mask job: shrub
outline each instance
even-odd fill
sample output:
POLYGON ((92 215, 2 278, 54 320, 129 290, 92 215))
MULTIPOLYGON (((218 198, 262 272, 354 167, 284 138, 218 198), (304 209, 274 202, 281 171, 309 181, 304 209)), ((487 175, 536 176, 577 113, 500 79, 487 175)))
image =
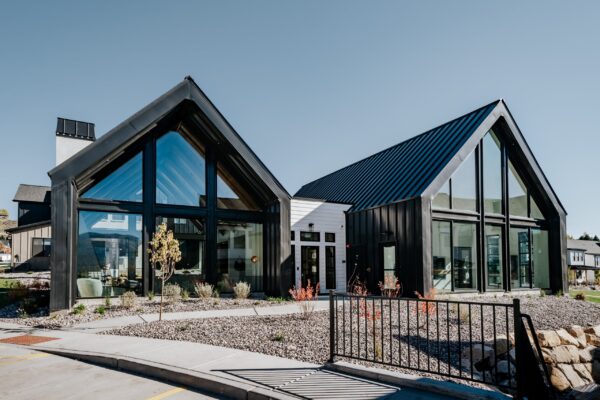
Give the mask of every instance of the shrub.
POLYGON ((381 296, 391 298, 395 298, 400 297, 402 292, 401 285, 399 281, 395 275, 390 276, 385 276, 383 282, 380 281, 378 284, 381 294, 381 296))
POLYGON ((100 305, 95 308, 94 312, 98 314, 103 315, 105 314, 106 308, 102 305, 100 305))
POLYGON ((120 297, 121 306, 127 309, 131 309, 135 307, 137 302, 137 297, 136 293, 132 291, 128 291, 128 292, 123 293, 120 297))
POLYGON ((584 293, 580 292, 581 293, 577 293, 574 298, 577 300, 580 300, 585 301, 586 299, 586 297, 584 293))
POLYGON ((105 298, 104 304, 106 308, 110 308, 111 306, 112 301, 111 297, 107 295, 105 298))
POLYGON ((283 297, 268 297, 267 296, 266 301, 270 302, 279 303, 283 303, 288 301, 289 300, 283 297))
POLYGON ((83 314, 86 308, 85 304, 81 303, 79 304, 73 308, 72 314, 76 315, 83 314))
MULTIPOLYGON (((434 302, 429 302, 426 300, 435 300, 435 289, 432 289, 430 292, 423 296, 417 291, 414 292, 418 299, 423 301, 417 301, 417 306, 415 312, 424 316, 425 317, 422 321, 423 325, 427 319, 436 312, 437 304, 434 302)), ((459 308, 459 315, 461 310, 459 308)), ((459 317, 462 318, 462 315, 459 317)))
POLYGON ((181 297, 184 301, 188 300, 190 296, 188 290, 184 289, 182 289, 181 293, 181 297))
POLYGON ((314 302, 317 298, 319 291, 320 286, 318 282, 314 288, 311 284, 310 280, 308 280, 306 288, 301 287, 296 290, 295 285, 289 292, 291 296, 299 305, 303 318, 307 319, 311 316, 314 309, 314 302))
POLYGON ((282 333, 278 332, 273 335, 272 335, 271 339, 272 341, 283 342, 285 340, 285 336, 282 333))
POLYGON ((194 285, 194 290, 196 294, 199 298, 209 298, 213 296, 214 290, 214 286, 204 282, 196 282, 194 285))
POLYGON ((177 284, 166 284, 163 289, 163 292, 164 300, 171 304, 173 304, 177 302, 181 299, 181 287, 177 284))
POLYGON ((246 299, 250 296, 251 290, 251 285, 246 282, 241 281, 237 283, 236 283, 234 287, 233 286, 234 297, 238 299, 246 299))
POLYGON ((147 296, 149 301, 153 301, 155 297, 155 293, 153 291, 149 291, 151 292, 148 292, 148 296, 147 296))

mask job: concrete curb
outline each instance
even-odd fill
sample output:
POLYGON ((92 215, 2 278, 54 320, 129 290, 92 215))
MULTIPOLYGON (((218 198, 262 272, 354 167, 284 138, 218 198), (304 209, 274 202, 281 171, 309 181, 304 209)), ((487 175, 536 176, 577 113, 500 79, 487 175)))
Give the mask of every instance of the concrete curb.
POLYGON ((485 400, 510 400, 512 397, 501 392, 476 388, 451 382, 439 381, 434 379, 399 373, 377 368, 366 367, 341 361, 339 362, 329 363, 325 364, 325 368, 337 372, 359 377, 366 379, 396 386, 410 388, 459 399, 470 400, 476 399, 485 400))
POLYGON ((200 371, 196 371, 129 357, 90 352, 60 349, 54 349, 41 346, 28 346, 38 351, 52 354, 90 363, 173 383, 212 394, 234 399, 247 400, 297 400, 297 397, 262 386, 232 378, 227 378, 200 371))

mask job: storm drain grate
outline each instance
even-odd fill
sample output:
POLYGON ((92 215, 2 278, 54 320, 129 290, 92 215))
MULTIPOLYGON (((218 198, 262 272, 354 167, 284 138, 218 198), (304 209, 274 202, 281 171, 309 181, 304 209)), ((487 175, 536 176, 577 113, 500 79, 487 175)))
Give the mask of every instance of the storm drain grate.
POLYGON ((360 400, 381 399, 396 394, 399 390, 393 387, 321 369, 261 369, 233 370, 221 371, 232 375, 282 391, 306 399, 337 399, 360 400))
POLYGON ((12 344, 21 345, 33 345, 45 342, 54 340, 58 340, 60 338, 45 337, 41 336, 27 335, 22 335, 18 336, 0 339, 0 343, 12 344))

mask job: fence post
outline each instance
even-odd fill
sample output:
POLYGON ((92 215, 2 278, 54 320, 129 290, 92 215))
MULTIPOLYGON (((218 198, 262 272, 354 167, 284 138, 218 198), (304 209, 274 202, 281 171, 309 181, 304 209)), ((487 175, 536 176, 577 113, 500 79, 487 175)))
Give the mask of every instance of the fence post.
POLYGON ((517 394, 517 399, 523 398, 525 394, 525 383, 523 366, 521 365, 523 352, 525 350, 523 341, 525 332, 522 320, 520 306, 520 300, 514 297, 513 302, 514 332, 515 348, 515 359, 514 361, 516 370, 515 374, 517 394))
POLYGON ((329 348, 329 358, 328 362, 333 364, 334 360, 334 356, 335 336, 335 315, 334 296, 335 292, 332 288, 329 291, 329 308, 330 334, 329 343, 330 341, 329 348))

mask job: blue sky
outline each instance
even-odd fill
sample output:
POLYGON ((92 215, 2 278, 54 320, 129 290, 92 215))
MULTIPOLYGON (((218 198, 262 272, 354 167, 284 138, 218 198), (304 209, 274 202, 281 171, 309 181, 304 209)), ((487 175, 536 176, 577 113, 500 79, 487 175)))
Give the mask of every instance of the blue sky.
POLYGON ((46 172, 54 166, 54 132, 57 116, 95 122, 98 136, 104 133, 190 74, 292 195, 304 183, 501 97, 505 99, 546 175, 568 211, 568 232, 578 235, 584 231, 600 234, 600 220, 595 207, 600 194, 597 171, 600 138, 596 117, 599 108, 600 70, 600 2, 513 2, 455 1, 451 2, 351 1, 129 1, 0 3, 0 135, 1 139, 0 208, 7 207, 14 217, 15 207, 11 200, 19 183, 50 184, 46 172))

